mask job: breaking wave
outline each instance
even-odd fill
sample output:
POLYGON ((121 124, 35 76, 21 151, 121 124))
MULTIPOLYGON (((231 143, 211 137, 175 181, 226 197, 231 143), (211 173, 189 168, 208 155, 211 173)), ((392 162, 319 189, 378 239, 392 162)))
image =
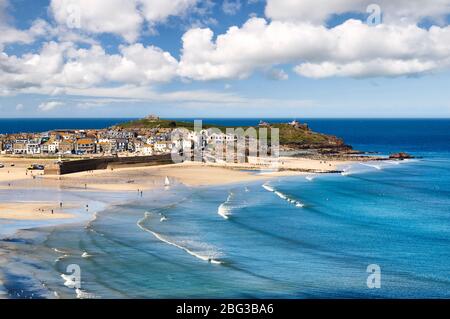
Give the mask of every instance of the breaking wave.
POLYGON ((378 170, 382 170, 382 167, 379 165, 372 164, 362 163, 358 163, 361 165, 368 167, 374 168, 378 170))
POLYGON ((137 226, 142 230, 151 234, 157 239, 167 244, 175 247, 184 251, 190 255, 204 261, 208 262, 212 264, 223 264, 223 262, 208 255, 208 256, 203 255, 193 251, 188 248, 168 239, 160 234, 149 229, 144 226, 145 221, 149 218, 151 214, 148 212, 146 212, 143 218, 137 222, 137 226))
POLYGON ((300 208, 305 206, 302 202, 287 195, 277 190, 273 187, 269 185, 267 183, 262 185, 262 187, 268 191, 273 193, 279 197, 280 198, 286 201, 291 204, 295 205, 295 206, 300 208))
POLYGON ((218 207, 218 215, 219 215, 225 219, 229 219, 229 216, 232 209, 229 205, 234 195, 234 193, 232 192, 230 192, 227 198, 227 200, 218 207))

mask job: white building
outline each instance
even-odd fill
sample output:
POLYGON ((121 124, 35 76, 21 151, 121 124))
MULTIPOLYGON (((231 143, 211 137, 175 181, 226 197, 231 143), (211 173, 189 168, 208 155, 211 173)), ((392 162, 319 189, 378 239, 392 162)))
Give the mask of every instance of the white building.
POLYGON ((160 142, 155 142, 157 143, 153 144, 154 150, 155 152, 160 153, 167 153, 171 151, 172 149, 173 144, 172 142, 162 141, 160 142))
POLYGON ((39 143, 27 143, 26 148, 26 153, 30 155, 36 154, 40 154, 41 152, 41 148, 39 143))

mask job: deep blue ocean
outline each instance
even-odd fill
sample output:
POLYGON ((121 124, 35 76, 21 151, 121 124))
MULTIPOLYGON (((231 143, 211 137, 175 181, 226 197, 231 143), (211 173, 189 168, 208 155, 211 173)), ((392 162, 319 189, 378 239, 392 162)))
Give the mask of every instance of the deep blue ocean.
MULTIPOLYGON (((24 231, 6 237, 0 244, 0 296, 21 298, 54 297, 70 298, 92 296, 104 298, 450 298, 450 120, 342 120, 314 119, 305 121, 314 130, 342 137, 356 149, 384 154, 403 151, 413 154, 419 158, 400 162, 389 161, 369 163, 357 163, 343 167, 341 174, 299 176, 216 187, 191 188, 179 185, 146 194, 141 198, 133 194, 107 194, 76 191, 55 194, 42 189, 19 195, 25 197, 34 196, 42 199, 65 196, 102 201, 104 206, 113 201, 114 206, 99 209, 95 216, 76 224, 53 227, 23 225, 24 231), (79 291, 64 286, 63 275, 71 264, 78 264, 82 271, 82 285, 79 291), (381 271, 380 288, 369 289, 367 266, 377 264, 381 271)), ((209 119, 204 121, 222 125, 255 124, 260 120, 220 120, 209 119)), ((5 200, 10 194, 0 188, 0 199, 5 200)))

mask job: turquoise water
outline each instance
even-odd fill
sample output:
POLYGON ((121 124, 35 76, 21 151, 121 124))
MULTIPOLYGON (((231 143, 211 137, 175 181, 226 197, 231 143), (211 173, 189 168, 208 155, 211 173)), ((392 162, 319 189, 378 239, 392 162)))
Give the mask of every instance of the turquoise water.
MULTIPOLYGON (((189 188, 179 185, 147 194, 141 199, 134 194, 122 195, 120 203, 102 211, 81 224, 31 229, 12 236, 1 242, 0 247, 10 257, 1 265, 4 296, 21 298, 52 297, 75 298, 78 292, 65 286, 62 276, 69 264, 78 264, 81 269, 82 286, 78 296, 89 294, 103 298, 444 298, 450 298, 450 170, 449 133, 449 120, 426 123, 427 130, 411 130, 418 122, 387 123, 380 121, 365 124, 366 130, 357 129, 362 123, 349 124, 347 141, 358 148, 386 153, 393 151, 407 151, 422 158, 400 162, 357 163, 343 167, 343 174, 301 176, 209 188, 189 188), (375 263, 381 267, 381 289, 368 289, 366 267, 375 263), (386 125, 396 125, 395 137, 387 133, 386 125)), ((104 196, 109 203, 108 195, 97 193, 96 198, 104 196)), ((78 196, 90 196, 84 192, 78 196)))

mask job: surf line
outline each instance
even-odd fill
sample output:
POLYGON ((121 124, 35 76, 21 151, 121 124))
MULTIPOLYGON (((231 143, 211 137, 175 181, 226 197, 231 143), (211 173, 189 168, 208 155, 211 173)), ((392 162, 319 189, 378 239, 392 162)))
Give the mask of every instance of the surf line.
POLYGON ((359 163, 360 165, 368 167, 375 168, 377 170, 382 170, 382 167, 380 165, 370 164, 363 163, 359 163))
POLYGON ((232 192, 230 192, 227 198, 227 200, 218 207, 218 215, 219 215, 225 219, 229 219, 230 208, 228 207, 227 207, 234 195, 234 193, 232 192))
POLYGON ((223 262, 222 261, 198 254, 190 250, 189 249, 178 244, 170 241, 165 238, 161 235, 143 226, 143 222, 149 218, 150 214, 146 211, 144 218, 143 218, 137 222, 137 226, 142 230, 151 234, 156 238, 161 241, 167 244, 175 247, 184 251, 190 255, 195 257, 201 260, 208 262, 212 264, 223 264, 223 262))
POLYGON ((303 203, 297 200, 293 199, 288 196, 277 190, 271 186, 266 184, 263 184, 262 187, 268 191, 273 193, 282 199, 296 206, 297 207, 301 208, 305 206, 303 203))

